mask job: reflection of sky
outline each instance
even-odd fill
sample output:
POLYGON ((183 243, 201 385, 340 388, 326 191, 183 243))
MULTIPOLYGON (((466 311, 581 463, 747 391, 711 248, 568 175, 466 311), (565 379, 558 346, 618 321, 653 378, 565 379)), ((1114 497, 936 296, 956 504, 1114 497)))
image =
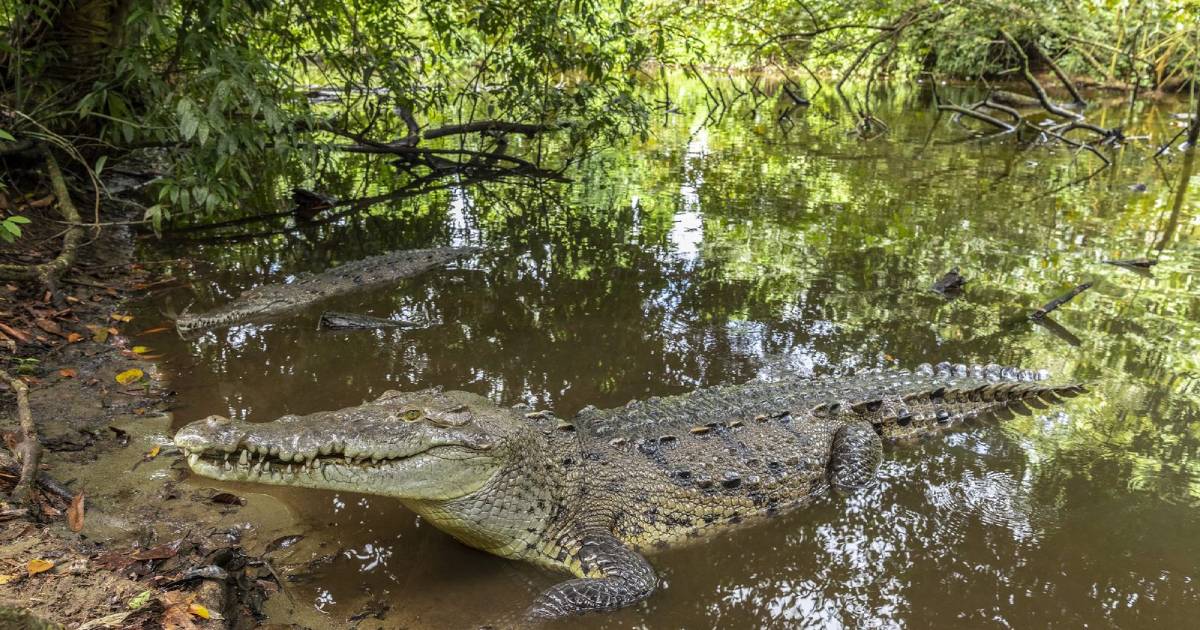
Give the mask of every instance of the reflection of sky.
POLYGON ((467 213, 472 210, 474 203, 468 188, 461 186, 453 186, 449 188, 448 219, 452 237, 450 245, 455 246, 462 246, 477 242, 479 238, 471 239, 478 230, 473 230, 467 220, 467 213))
POLYGON ((680 208, 674 218, 674 224, 669 234, 669 238, 677 255, 688 260, 695 260, 699 251, 699 246, 703 239, 702 220, 699 192, 704 180, 701 165, 708 152, 708 136, 707 129, 701 128, 694 133, 688 143, 684 158, 682 181, 680 187, 680 208))

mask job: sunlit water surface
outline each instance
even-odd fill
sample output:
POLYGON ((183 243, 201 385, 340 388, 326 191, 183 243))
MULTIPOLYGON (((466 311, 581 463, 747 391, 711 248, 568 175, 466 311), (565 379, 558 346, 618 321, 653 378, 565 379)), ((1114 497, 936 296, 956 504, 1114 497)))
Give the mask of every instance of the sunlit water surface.
MULTIPOLYGON (((570 415, 586 405, 615 406, 637 398, 786 373, 837 374, 857 368, 950 360, 1035 367, 1094 384, 1093 393, 1062 408, 889 451, 877 483, 853 495, 826 497, 810 508, 653 557, 663 589, 634 609, 570 621, 569 627, 1189 627, 1200 614, 1200 410, 1197 194, 1185 194, 1184 157, 1174 150, 1155 163, 1143 141, 1117 155, 1115 166, 1081 182, 1100 162, 1060 148, 1022 148, 1010 139, 960 142, 969 132, 934 112, 927 93, 893 93, 878 107, 892 129, 885 137, 864 141, 827 119, 837 103, 825 99, 780 125, 769 106, 706 120, 704 112, 666 115, 650 139, 596 155, 574 171, 572 186, 476 186, 376 208, 345 221, 247 242, 159 244, 147 257, 192 256, 192 290, 157 294, 140 312, 142 322, 184 306, 203 309, 258 284, 396 248, 463 243, 487 246, 489 254, 376 292, 337 299, 289 319, 217 330, 186 341, 158 333, 138 340, 165 354, 180 424, 214 413, 257 421, 357 404, 386 390, 444 386, 570 415), (421 331, 318 333, 315 320, 325 308, 433 322, 421 331), (1084 280, 1097 286, 1052 315, 1054 326, 1031 325, 1023 314, 1084 280), (949 302, 929 289, 952 266, 970 279, 963 297, 949 302), (1159 258, 1150 276, 1102 264, 1103 259, 1159 258)), ((450 628, 508 624, 557 576, 466 549, 385 498, 239 485, 281 497, 303 519, 308 540, 283 566, 327 555, 327 562, 272 601, 273 621, 334 628, 380 601, 390 606, 383 621, 368 616, 361 626, 450 628)), ((1175 103, 1149 103, 1132 113, 1119 102, 1091 117, 1158 141, 1176 132, 1175 103)), ((685 86, 677 100, 702 105, 694 86, 685 86)))

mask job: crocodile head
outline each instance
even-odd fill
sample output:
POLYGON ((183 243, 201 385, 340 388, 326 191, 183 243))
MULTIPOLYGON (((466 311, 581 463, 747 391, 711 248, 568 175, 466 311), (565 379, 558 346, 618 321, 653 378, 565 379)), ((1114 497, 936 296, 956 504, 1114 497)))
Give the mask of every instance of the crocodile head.
POLYGON ((520 415, 471 393, 427 390, 407 393, 388 391, 375 401, 351 408, 302 416, 285 416, 271 423, 251 423, 214 416, 186 425, 175 435, 175 442, 183 451, 192 470, 198 474, 218 479, 369 493, 412 501, 448 502, 476 493, 513 459, 513 453, 531 442, 515 438, 531 430, 520 415))

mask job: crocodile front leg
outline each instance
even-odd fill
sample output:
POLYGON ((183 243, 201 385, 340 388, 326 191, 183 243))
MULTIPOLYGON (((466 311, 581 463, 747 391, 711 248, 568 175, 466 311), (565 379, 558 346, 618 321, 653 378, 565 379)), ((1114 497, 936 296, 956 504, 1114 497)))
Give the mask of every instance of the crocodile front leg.
POLYGON ((652 567, 644 557, 630 549, 609 533, 586 535, 577 556, 584 573, 598 576, 570 580, 556 585, 540 595, 527 612, 529 618, 552 619, 593 612, 613 610, 631 605, 648 597, 657 586, 657 577, 652 567))

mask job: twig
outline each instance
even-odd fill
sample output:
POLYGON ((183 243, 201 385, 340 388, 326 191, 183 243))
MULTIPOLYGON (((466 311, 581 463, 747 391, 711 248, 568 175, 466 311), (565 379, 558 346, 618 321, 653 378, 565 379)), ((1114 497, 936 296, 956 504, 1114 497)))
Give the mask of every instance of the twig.
POLYGON ((1072 300, 1076 296, 1090 288, 1094 284, 1091 282, 1086 282, 1075 287, 1066 293, 1048 302, 1040 308, 1029 315, 1030 319, 1040 319, 1072 300))
POLYGON ((0 370, 0 377, 16 394, 17 416, 21 433, 21 440, 13 450, 21 465, 20 476, 13 492, 13 497, 18 501, 23 502, 32 507, 36 507, 34 501, 34 487, 36 483, 41 454, 41 446, 39 442, 36 426, 33 420, 28 401, 28 388, 24 382, 11 376, 4 370, 0 370))

